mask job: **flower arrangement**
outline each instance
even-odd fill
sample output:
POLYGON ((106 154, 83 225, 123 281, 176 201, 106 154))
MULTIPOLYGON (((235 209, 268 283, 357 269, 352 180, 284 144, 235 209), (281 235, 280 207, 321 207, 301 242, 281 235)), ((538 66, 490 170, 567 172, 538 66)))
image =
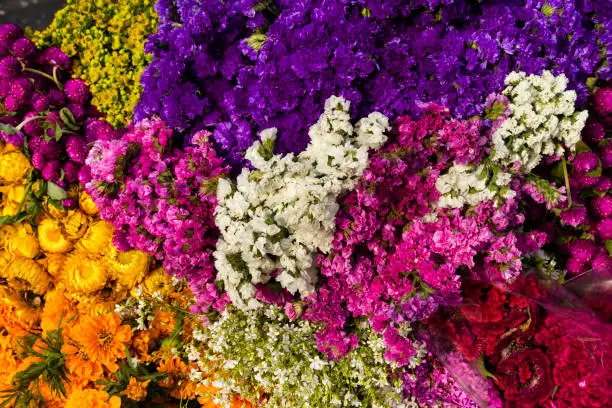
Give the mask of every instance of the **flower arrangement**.
POLYGON ((0 26, 0 407, 324 407, 404 408, 409 407, 589 407, 610 405, 610 339, 612 252, 612 58, 612 9, 607 2, 564 0, 469 1, 461 0, 241 1, 151 0, 70 1, 46 31, 34 32, 9 24, 0 26))

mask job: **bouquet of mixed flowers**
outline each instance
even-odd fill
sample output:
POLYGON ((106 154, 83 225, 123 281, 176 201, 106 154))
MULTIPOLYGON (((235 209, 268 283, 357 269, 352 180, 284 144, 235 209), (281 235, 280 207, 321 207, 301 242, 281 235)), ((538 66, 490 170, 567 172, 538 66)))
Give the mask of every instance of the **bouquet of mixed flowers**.
POLYGON ((612 7, 606 2, 518 0, 396 0, 306 1, 120 0, 111 3, 70 0, 48 29, 38 33, 9 24, 0 26, 0 359, 0 406, 134 407, 175 406, 236 407, 603 407, 612 404, 611 364, 612 188, 612 7))

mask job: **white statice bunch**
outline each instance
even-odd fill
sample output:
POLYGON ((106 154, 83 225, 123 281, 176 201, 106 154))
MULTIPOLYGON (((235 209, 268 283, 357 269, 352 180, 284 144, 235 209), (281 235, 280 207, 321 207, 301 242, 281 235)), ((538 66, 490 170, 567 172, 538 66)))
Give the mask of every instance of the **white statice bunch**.
POLYGON ((437 204, 439 208, 460 208, 466 205, 474 206, 481 202, 494 199, 497 205, 517 194, 509 188, 513 175, 530 173, 541 161, 544 156, 562 156, 567 150, 574 151, 587 118, 588 112, 575 110, 576 93, 572 90, 566 90, 568 81, 564 75, 555 76, 549 71, 543 71, 542 75, 527 75, 523 72, 512 72, 505 79, 506 87, 502 93, 508 100, 509 116, 503 119, 492 135, 493 147, 489 156, 485 158, 486 163, 478 165, 460 165, 456 163, 436 180, 436 187, 442 196, 437 204))
POLYGON ((442 194, 437 204, 439 208, 460 208, 466 205, 474 206, 481 202, 495 199, 498 201, 512 198, 516 195, 515 191, 508 187, 512 179, 511 174, 502 171, 495 167, 488 164, 481 164, 477 166, 471 165, 463 165, 455 164, 449 168, 447 173, 440 176, 436 181, 436 188, 442 194))
POLYGON ((284 155, 274 154, 276 128, 266 129, 260 133, 261 142, 256 141, 245 154, 255 169, 244 169, 235 182, 222 178, 218 184, 217 194, 218 204, 215 214, 216 224, 222 233, 215 250, 215 265, 218 271, 217 280, 222 282, 233 303, 243 310, 259 307, 260 303, 255 298, 255 284, 268 282, 276 272, 275 280, 288 291, 305 296, 313 292, 317 277, 315 262, 318 250, 326 254, 331 248, 335 224, 335 216, 339 208, 337 197, 351 189, 368 165, 368 150, 379 148, 386 140, 385 132, 389 130, 389 119, 379 113, 373 113, 352 126, 349 113, 350 102, 338 97, 331 97, 326 101, 324 113, 310 129, 309 134, 311 140, 305 151, 297 155, 289 154, 284 155))
POLYGON ((494 131, 492 138, 493 147, 490 158, 492 162, 502 167, 512 168, 519 173, 526 174, 533 170, 540 162, 543 156, 562 156, 568 148, 571 152, 580 138, 580 134, 585 124, 588 115, 587 111, 575 111, 576 91, 567 90, 568 79, 563 74, 556 76, 546 70, 540 75, 527 75, 523 72, 512 72, 505 79, 506 87, 502 94, 509 99, 510 116, 494 131))
MULTIPOLYGON (((217 376, 204 379, 201 383, 213 385, 218 388, 217 399, 220 405, 229 407, 234 396, 238 395, 253 400, 264 393, 268 396, 261 406, 266 408, 299 407, 303 408, 342 407, 405 408, 418 406, 414 400, 403 400, 403 385, 399 370, 388 364, 384 356, 386 348, 383 339, 365 324, 359 330, 360 341, 358 347, 342 359, 331 361, 317 350, 314 334, 319 327, 303 319, 290 321, 277 306, 265 305, 260 308, 243 312, 232 307, 222 314, 219 320, 204 328, 207 333, 205 342, 193 341, 185 346, 184 354, 199 357, 191 360, 199 367, 192 376, 200 378, 199 372, 215 372, 217 376), (203 350, 198 354, 193 350, 203 350)), ((410 367, 416 367, 426 353, 424 345, 414 342, 417 352, 410 367)))

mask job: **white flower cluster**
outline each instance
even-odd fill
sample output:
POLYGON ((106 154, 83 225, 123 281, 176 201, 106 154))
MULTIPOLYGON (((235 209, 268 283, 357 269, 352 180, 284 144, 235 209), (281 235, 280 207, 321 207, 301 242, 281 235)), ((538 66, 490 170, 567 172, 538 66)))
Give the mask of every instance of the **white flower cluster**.
POLYGON ((498 170, 497 168, 481 164, 477 166, 469 165, 461 165, 455 164, 449 168, 447 173, 440 176, 436 181, 436 188, 442 194, 437 204, 441 208, 460 208, 466 205, 474 206, 481 202, 491 200, 496 198, 503 199, 513 198, 517 193, 508 187, 512 178, 511 174, 498 170))
POLYGON ((494 131, 492 137, 493 148, 486 164, 466 166, 455 164, 437 180, 436 187, 442 195, 438 203, 439 208, 460 208, 466 205, 476 205, 481 202, 494 199, 498 205, 505 199, 514 197, 516 193, 508 188, 513 177, 511 173, 527 174, 539 164, 543 156, 563 156, 566 148, 573 151, 580 138, 580 134, 588 115, 586 111, 576 112, 574 106, 576 98, 576 91, 566 91, 568 80, 564 75, 554 76, 550 71, 543 71, 542 76, 532 75, 527 76, 524 72, 512 72, 505 79, 506 87, 502 93, 509 99, 510 115, 494 131))
POLYGON ((330 97, 325 104, 325 111, 317 123, 310 128, 309 134, 311 141, 306 150, 296 156, 274 154, 276 128, 266 129, 260 135, 262 142, 255 142, 248 150, 246 154, 255 170, 243 169, 235 184, 226 179, 219 180, 217 193, 218 205, 215 214, 216 223, 221 232, 215 255, 215 263, 218 273, 217 280, 222 281, 233 303, 242 310, 258 308, 261 304, 254 298, 255 284, 268 282, 276 271, 275 279, 287 290, 305 296, 313 291, 317 276, 315 261, 317 251, 328 252, 331 246, 335 225, 335 216, 339 207, 336 201, 339 195, 351 189, 368 164, 368 150, 380 147, 386 140, 385 132, 389 130, 388 118, 376 112, 361 120, 353 127, 350 120, 348 101, 338 97, 330 97))
MULTIPOLYGON (((200 368, 191 375, 195 378, 201 378, 200 372, 210 372, 211 366, 219 365, 214 371, 218 377, 202 380, 220 389, 216 399, 221 406, 230 406, 233 396, 238 394, 247 398, 255 398, 264 392, 268 397, 263 405, 267 408, 294 407, 314 408, 327 407, 353 407, 402 408, 416 406, 413 401, 402 399, 402 380, 384 358, 386 348, 382 339, 369 328, 360 329, 360 346, 343 359, 331 361, 317 351, 314 334, 318 327, 305 320, 290 321, 277 306, 265 305, 258 309, 244 312, 231 308, 222 314, 221 319, 205 328, 208 333, 206 343, 195 343, 203 352, 196 352, 193 345, 187 345, 185 351, 200 368)), ((419 357, 425 353, 424 348, 419 344, 419 357)))
POLYGON ((562 156, 566 148, 572 150, 580 139, 580 134, 585 124, 588 115, 587 111, 575 112, 576 91, 567 90, 568 79, 562 74, 556 77, 549 71, 543 71, 542 75, 527 75, 523 72, 512 72, 505 79, 506 87, 502 93, 510 100, 511 115, 494 131, 492 138, 493 146, 491 160, 503 167, 514 167, 519 164, 518 173, 527 174, 539 164, 543 156, 562 156))

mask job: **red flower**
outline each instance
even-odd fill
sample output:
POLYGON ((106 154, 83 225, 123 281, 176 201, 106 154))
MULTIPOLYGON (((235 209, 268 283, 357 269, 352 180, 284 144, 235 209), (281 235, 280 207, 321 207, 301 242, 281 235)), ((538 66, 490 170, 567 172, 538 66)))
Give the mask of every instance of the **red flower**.
POLYGON ((550 362, 544 353, 539 349, 531 349, 517 352, 500 362, 495 371, 498 381, 498 385, 504 392, 504 398, 511 405, 523 407, 533 407, 546 401, 550 396, 554 387, 550 367, 550 362))

